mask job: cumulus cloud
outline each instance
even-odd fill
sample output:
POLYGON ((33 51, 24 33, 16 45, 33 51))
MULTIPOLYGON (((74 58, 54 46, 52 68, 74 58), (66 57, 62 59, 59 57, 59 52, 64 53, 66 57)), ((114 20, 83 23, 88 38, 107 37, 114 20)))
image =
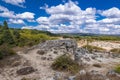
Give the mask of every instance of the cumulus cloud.
MULTIPOLYGON (((68 2, 64 2, 64 4, 60 4, 56 6, 52 6, 50 7, 47 5, 44 6, 46 7, 40 7, 40 9, 45 9, 43 10, 47 11, 45 12, 51 16, 45 17, 47 16, 41 16, 36 19, 36 23, 37 21, 39 25, 35 26, 24 26, 21 28, 33 29, 44 30, 49 31, 55 33, 88 33, 105 34, 120 34, 120 10, 118 8, 114 7, 107 10, 97 10, 94 8, 90 7, 83 10, 79 7, 77 2, 74 2, 70 0, 68 2), (96 19, 100 16, 105 17, 101 19, 96 19), (97 15, 98 14, 100 15, 97 15)), ((17 22, 22 24, 25 23, 21 20, 27 20, 29 22, 35 22, 34 17, 35 14, 30 12, 26 12, 17 14, 12 11, 10 11, 6 8, 4 7, 0 7, 0 16, 4 17, 6 16, 13 19, 14 20, 10 20, 12 21, 10 22, 17 23, 17 22), (10 15, 12 16, 7 16, 10 15)))
POLYGON ((16 18, 26 19, 30 20, 34 19, 34 15, 36 14, 29 12, 23 12, 25 13, 17 14, 16 13, 16 18))
POLYGON ((100 14, 107 17, 112 18, 114 18, 119 17, 120 19, 120 10, 118 8, 114 7, 107 10, 103 11, 102 10, 100 14))
POLYGON ((19 19, 15 20, 17 19, 9 19, 9 22, 15 24, 25 24, 25 22, 23 20, 19 19))
POLYGON ((46 13, 50 14, 50 16, 48 17, 40 17, 37 19, 36 20, 40 25, 44 25, 49 27, 48 30, 52 32, 61 32, 65 33, 66 32, 79 32, 83 31, 81 29, 82 25, 91 23, 95 23, 96 22, 95 17, 96 19, 96 9, 94 8, 88 8, 84 10, 83 10, 78 6, 76 2, 69 1, 69 2, 55 6, 49 7, 51 8, 47 7, 45 9, 46 13))
POLYGON ((35 22, 34 18, 35 14, 31 12, 25 12, 17 14, 13 11, 8 10, 7 8, 0 5, 0 17, 10 18, 10 21, 13 23, 17 23, 18 22, 20 24, 25 22, 22 20, 27 20, 29 22, 35 22))
POLYGON ((0 11, 10 11, 8 9, 0 5, 0 11))
POLYGON ((7 3, 21 7, 26 7, 23 5, 25 2, 25 0, 1 0, 7 3))
POLYGON ((13 11, 10 11, 6 8, 0 5, 0 15, 1 17, 5 17, 14 18, 15 16, 13 11))
POLYGON ((40 24, 48 25, 47 24, 49 25, 49 19, 46 17, 40 17, 37 19, 35 20, 40 24))

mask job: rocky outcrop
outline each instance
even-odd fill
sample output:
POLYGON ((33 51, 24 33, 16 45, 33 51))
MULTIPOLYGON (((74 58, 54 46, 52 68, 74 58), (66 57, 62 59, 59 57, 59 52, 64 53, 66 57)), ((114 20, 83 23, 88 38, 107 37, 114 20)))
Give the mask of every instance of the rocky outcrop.
POLYGON ((60 50, 67 53, 74 53, 77 47, 77 45, 76 41, 68 39, 65 40, 49 40, 43 43, 38 45, 37 47, 41 49, 43 49, 47 51, 50 50, 52 51, 52 49, 57 50, 55 51, 60 50))
POLYGON ((74 53, 77 48, 77 44, 75 40, 67 39, 63 40, 49 40, 43 43, 41 43, 36 46, 34 46, 24 51, 24 53, 28 53, 29 51, 37 48, 43 50, 47 52, 50 51, 54 51, 52 50, 56 51, 60 51, 68 53, 74 53))

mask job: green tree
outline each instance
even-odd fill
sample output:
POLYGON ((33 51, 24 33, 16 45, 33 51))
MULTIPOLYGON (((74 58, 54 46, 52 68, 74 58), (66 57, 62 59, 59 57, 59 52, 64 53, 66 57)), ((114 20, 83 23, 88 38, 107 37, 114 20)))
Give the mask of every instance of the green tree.
POLYGON ((12 44, 14 43, 14 40, 9 30, 4 30, 3 33, 2 37, 2 41, 5 43, 12 44))
POLYGON ((3 29, 5 30, 9 29, 8 26, 7 21, 4 21, 3 25, 4 23, 3 29))

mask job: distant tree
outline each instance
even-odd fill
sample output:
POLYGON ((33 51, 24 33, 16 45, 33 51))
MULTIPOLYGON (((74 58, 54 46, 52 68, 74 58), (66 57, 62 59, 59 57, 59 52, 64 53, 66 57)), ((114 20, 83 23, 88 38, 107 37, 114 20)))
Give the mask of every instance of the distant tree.
POLYGON ((9 29, 8 26, 7 21, 4 21, 3 25, 4 23, 3 28, 5 30, 9 29))
POLYGON ((14 40, 9 30, 4 30, 3 33, 2 37, 2 41, 5 43, 12 44, 14 43, 14 40))
POLYGON ((0 28, 2 28, 2 25, 0 25, 0 28))
POLYGON ((2 25, 0 25, 0 34, 2 34, 2 25))

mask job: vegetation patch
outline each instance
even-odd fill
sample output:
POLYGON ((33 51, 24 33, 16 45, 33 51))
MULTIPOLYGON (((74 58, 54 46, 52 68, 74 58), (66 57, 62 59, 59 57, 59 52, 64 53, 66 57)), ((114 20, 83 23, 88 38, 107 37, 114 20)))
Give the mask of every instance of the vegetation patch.
POLYGON ((1 45, 0 48, 0 59, 2 59, 8 56, 10 56, 16 54, 13 50, 6 45, 1 45))
POLYGON ((52 67, 52 69, 60 71, 64 71, 68 72, 73 73, 73 74, 78 72, 80 69, 80 68, 79 64, 70 58, 70 56, 64 54, 64 55, 61 56, 56 59, 53 63, 51 67, 52 67))
POLYGON ((94 52, 92 51, 99 52, 103 52, 107 50, 104 49, 96 46, 86 45, 81 48, 85 48, 90 52, 94 52))
POLYGON ((119 65, 115 68, 115 72, 119 73, 120 75, 120 65, 119 65))
POLYGON ((120 48, 113 48, 115 49, 111 49, 110 52, 117 53, 119 53, 120 55, 120 48))
POLYGON ((5 44, 3 43, 10 45, 14 47, 18 46, 22 47, 25 46, 31 46, 41 43, 39 42, 43 42, 47 40, 57 39, 57 35, 51 33, 47 31, 32 30, 28 29, 17 29, 9 28, 7 22, 5 21, 4 20, 3 25, 0 25, 0 45, 5 44))

